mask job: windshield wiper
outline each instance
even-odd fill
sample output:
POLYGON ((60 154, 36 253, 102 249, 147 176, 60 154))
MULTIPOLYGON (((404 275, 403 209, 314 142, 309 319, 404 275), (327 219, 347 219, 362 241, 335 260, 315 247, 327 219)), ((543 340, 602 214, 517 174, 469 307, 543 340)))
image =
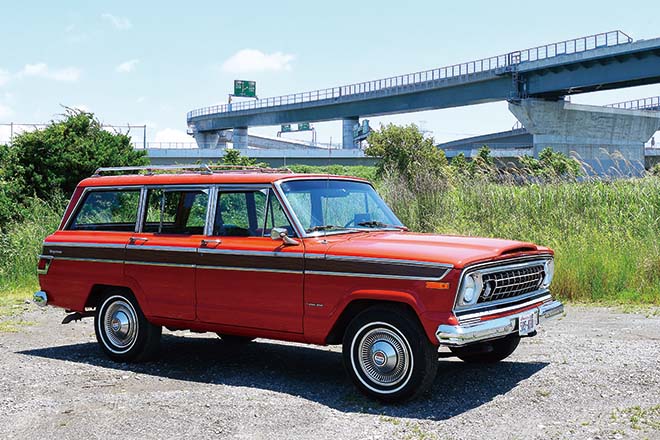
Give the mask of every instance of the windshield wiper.
POLYGON ((306 229, 306 232, 309 233, 319 231, 323 231, 335 229, 348 229, 341 226, 333 225, 319 225, 306 229))
POLYGON ((359 226, 374 228, 394 228, 405 231, 409 229, 408 228, 404 226, 393 225, 378 221, 364 221, 358 223, 358 227, 359 226))

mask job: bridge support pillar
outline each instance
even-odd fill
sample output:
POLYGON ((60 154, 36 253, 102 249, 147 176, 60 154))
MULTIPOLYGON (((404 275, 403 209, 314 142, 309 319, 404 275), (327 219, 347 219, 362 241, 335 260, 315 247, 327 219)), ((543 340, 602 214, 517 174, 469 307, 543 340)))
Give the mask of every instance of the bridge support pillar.
POLYGON ((232 140, 234 150, 235 149, 248 149, 248 127, 238 127, 233 129, 232 140))
POLYGON ((576 158, 584 163, 586 171, 590 174, 620 174, 633 175, 641 173, 644 168, 644 145, 660 127, 660 113, 639 110, 628 110, 604 107, 574 104, 564 101, 547 101, 539 99, 525 99, 519 102, 509 102, 509 109, 533 136, 534 153, 536 157, 545 148, 550 147, 554 150, 576 158))
POLYGON ((193 136, 197 144, 198 148, 205 149, 226 148, 227 137, 227 133, 224 129, 220 131, 198 132, 194 132, 193 136))
POLYGON ((352 117, 348 118, 344 118, 342 121, 342 149, 354 149, 358 147, 358 146, 354 139, 354 134, 353 130, 355 125, 359 123, 359 117, 352 117))

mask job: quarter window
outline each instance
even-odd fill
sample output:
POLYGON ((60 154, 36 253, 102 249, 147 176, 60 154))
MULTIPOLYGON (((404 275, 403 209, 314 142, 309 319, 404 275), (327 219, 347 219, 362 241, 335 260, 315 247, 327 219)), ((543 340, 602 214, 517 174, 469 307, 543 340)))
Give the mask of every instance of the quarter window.
POLYGON ((87 194, 82 204, 70 226, 69 229, 74 230, 115 231, 131 232, 135 231, 140 194, 140 189, 133 190, 92 191, 87 194))

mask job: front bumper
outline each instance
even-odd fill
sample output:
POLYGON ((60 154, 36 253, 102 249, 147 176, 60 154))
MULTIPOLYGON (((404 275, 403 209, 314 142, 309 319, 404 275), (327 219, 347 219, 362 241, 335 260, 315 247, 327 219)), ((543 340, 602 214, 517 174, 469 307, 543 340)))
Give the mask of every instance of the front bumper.
MULTIPOLYGON (((445 346, 454 347, 461 346, 476 342, 502 337, 517 331, 519 319, 522 315, 526 315, 533 311, 528 309, 522 312, 503 317, 480 322, 468 325, 440 325, 437 330, 436 337, 441 345, 445 346)), ((539 323, 562 314, 564 311, 564 305, 559 301, 554 300, 545 303, 536 308, 538 311, 538 321, 539 323)))

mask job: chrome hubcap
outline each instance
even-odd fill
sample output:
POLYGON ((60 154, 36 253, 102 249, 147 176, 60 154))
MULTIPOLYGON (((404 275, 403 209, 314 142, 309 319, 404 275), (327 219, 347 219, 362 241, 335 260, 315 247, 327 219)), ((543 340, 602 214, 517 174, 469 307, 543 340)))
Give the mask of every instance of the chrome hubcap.
POLYGON ((105 313, 104 326, 105 333, 112 344, 120 349, 130 347, 134 342, 137 336, 137 317, 134 308, 127 302, 122 300, 118 300, 109 305, 105 313))
POLYGON ((397 384, 405 377, 410 365, 410 355, 403 340, 399 334, 387 328, 377 328, 371 330, 364 335, 359 343, 358 350, 359 364, 361 369, 371 381, 383 386, 391 386, 397 384))

